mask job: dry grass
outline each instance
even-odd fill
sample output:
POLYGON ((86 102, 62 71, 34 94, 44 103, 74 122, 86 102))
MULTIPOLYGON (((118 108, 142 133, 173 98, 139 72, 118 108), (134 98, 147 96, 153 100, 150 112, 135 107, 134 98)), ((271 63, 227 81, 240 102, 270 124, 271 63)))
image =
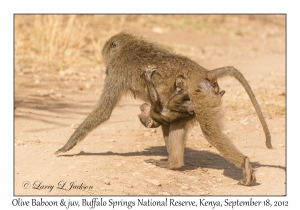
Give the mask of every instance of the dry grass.
POLYGON ((101 51, 101 47, 109 36, 133 25, 141 28, 146 27, 150 28, 154 27, 175 28, 180 28, 198 30, 212 30, 232 28, 237 24, 246 20, 253 19, 258 19, 271 20, 281 24, 280 19, 277 20, 277 16, 261 16, 257 15, 253 16, 246 15, 242 16, 226 15, 15 15, 15 58, 16 66, 22 66, 22 70, 32 72, 50 70, 63 70, 73 66, 92 65, 102 64, 101 51))
MULTIPOLYGON (((286 96, 284 92, 280 92, 280 90, 275 89, 271 89, 266 91, 260 90, 262 91, 256 90, 255 93, 256 97, 259 104, 265 115, 271 117, 280 115, 284 115, 286 114, 286 110, 285 103, 286 96)), ((233 93, 226 93, 226 100, 224 104, 226 108, 237 110, 245 109, 250 110, 252 110, 252 113, 247 113, 252 115, 255 111, 253 106, 247 94, 233 93)))
POLYGON ((93 23, 97 22, 101 24, 101 20, 104 21, 104 18, 98 17, 99 21, 96 21, 94 16, 56 15, 15 15, 15 58, 17 63, 30 70, 40 70, 44 68, 49 68, 57 70, 65 69, 74 63, 86 62, 90 62, 94 63, 101 62, 100 55, 99 43, 93 27, 93 23), (92 58, 85 56, 93 54, 92 58))

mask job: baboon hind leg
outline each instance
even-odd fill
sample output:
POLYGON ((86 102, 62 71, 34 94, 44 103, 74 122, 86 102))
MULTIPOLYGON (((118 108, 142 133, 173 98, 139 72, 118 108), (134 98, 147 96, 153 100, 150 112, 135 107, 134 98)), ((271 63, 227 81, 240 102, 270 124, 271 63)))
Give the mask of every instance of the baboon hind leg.
POLYGON ((184 166, 184 150, 187 131, 187 125, 185 121, 181 121, 183 122, 176 122, 169 125, 169 128, 165 126, 162 131, 167 133, 168 129, 169 131, 168 135, 165 135, 165 133, 164 133, 165 141, 167 149, 169 155, 168 157, 168 161, 160 161, 157 165, 164 168, 174 169, 178 169, 184 166))
POLYGON ((196 84, 196 85, 189 87, 189 94, 194 106, 194 111, 199 122, 203 133, 208 142, 212 144, 220 153, 224 157, 229 161, 235 165, 243 170, 243 179, 238 183, 245 185, 249 185, 255 181, 255 176, 252 169, 249 158, 238 151, 236 147, 232 143, 230 139, 221 131, 221 120, 222 116, 221 109, 221 96, 214 93, 208 86, 211 84, 205 79, 199 82, 193 80, 190 84, 196 84))

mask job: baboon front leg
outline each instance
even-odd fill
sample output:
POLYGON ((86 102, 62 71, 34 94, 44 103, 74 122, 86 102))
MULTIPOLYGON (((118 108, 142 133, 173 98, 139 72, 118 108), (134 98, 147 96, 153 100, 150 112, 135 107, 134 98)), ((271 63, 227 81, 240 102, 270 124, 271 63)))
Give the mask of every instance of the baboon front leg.
POLYGON ((158 166, 171 169, 178 169, 184 166, 184 150, 187 131, 186 126, 186 122, 177 122, 175 123, 170 124, 168 138, 167 136, 167 141, 165 137, 165 139, 167 150, 169 154, 168 160, 169 161, 165 162, 162 161, 158 163, 158 166))
POLYGON ((229 161, 235 165, 243 170, 243 174, 244 178, 238 183, 245 185, 249 185, 255 181, 255 176, 252 169, 249 158, 238 151, 236 147, 232 143, 230 139, 221 131, 221 120, 222 116, 221 111, 221 96, 209 88, 209 82, 205 79, 199 82, 197 81, 192 81, 191 84, 193 84, 189 88, 189 94, 194 106, 194 111, 199 122, 203 133, 205 137, 220 153, 224 157, 229 161))
POLYGON ((124 87, 120 84, 123 84, 113 76, 107 76, 105 80, 104 88, 101 96, 99 101, 95 108, 89 116, 82 122, 69 139, 64 146, 54 153, 57 154, 68 151, 71 149, 86 136, 94 129, 102 123, 109 119, 113 109, 124 93, 124 87))
POLYGON ((166 147, 168 154, 169 154, 168 144, 169 132, 170 128, 170 124, 162 124, 161 126, 163 134, 163 136, 166 147))

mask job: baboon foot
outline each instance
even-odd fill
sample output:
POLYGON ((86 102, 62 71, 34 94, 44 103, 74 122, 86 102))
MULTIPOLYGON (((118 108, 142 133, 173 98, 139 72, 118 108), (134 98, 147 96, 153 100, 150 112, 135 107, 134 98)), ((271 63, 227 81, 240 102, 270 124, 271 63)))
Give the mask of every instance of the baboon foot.
POLYGON ((225 90, 223 90, 219 93, 221 96, 221 97, 225 94, 225 90))
POLYGON ((207 82, 209 82, 211 87, 213 88, 210 88, 211 92, 215 92, 215 94, 219 94, 221 97, 225 94, 225 90, 223 90, 219 92, 220 88, 217 82, 218 81, 211 81, 207 79, 206 80, 206 81, 205 80, 203 84, 202 82, 202 87, 206 88, 205 89, 209 88, 209 84, 207 82))
POLYGON ((194 114, 194 110, 193 103, 190 101, 185 101, 184 103, 184 107, 185 106, 187 111, 190 115, 194 114))
POLYGON ((256 181, 256 178, 254 172, 250 163, 250 162, 249 158, 245 158, 245 165, 243 171, 243 179, 239 181, 239 183, 237 184, 246 185, 244 186, 249 186, 251 183, 256 181))
POLYGON ((193 105, 190 106, 189 107, 188 105, 187 110, 190 115, 194 114, 194 110, 193 105))
POLYGON ((181 77, 177 77, 179 78, 176 78, 175 85, 177 93, 178 92, 180 92, 183 88, 183 79, 181 77))
POLYGON ((217 94, 219 93, 219 86, 217 82, 218 81, 211 81, 211 85, 214 89, 216 95, 217 94))
POLYGON ((145 71, 145 75, 150 81, 151 79, 151 77, 154 71, 156 71, 157 67, 156 65, 148 65, 150 66, 146 67, 145 71))
POLYGON ((171 169, 172 170, 177 170, 181 168, 181 167, 185 165, 183 164, 177 163, 173 163, 169 161, 158 161, 156 164, 158 167, 171 169))

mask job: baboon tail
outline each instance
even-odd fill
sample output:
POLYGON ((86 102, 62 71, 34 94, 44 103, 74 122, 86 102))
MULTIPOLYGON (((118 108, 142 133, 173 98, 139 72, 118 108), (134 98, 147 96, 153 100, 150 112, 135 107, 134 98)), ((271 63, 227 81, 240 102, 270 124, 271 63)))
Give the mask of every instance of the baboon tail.
POLYGON ((243 86, 251 100, 254 107, 261 123, 265 134, 266 140, 266 145, 268 149, 272 148, 271 140, 271 136, 267 125, 255 96, 249 84, 242 74, 236 69, 234 67, 228 66, 208 71, 208 79, 211 81, 216 80, 219 78, 227 76, 231 76, 237 79, 243 86))

